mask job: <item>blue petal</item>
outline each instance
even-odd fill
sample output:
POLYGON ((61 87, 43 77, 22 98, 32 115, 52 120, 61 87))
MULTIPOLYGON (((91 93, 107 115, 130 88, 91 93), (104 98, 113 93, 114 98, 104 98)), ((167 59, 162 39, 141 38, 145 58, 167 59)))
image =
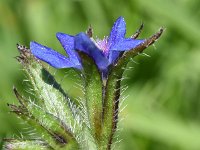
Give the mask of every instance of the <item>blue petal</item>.
POLYGON ((123 39, 124 39, 126 32, 126 24, 123 17, 119 17, 115 22, 112 28, 109 38, 108 42, 110 46, 109 49, 109 55, 108 57, 110 64, 112 63, 119 57, 120 53, 120 52, 115 51, 115 52, 110 50, 112 50, 112 47, 116 46, 114 45, 116 44, 123 39))
POLYGON ((126 24, 123 17, 119 17, 115 22, 112 28, 109 38, 108 42, 112 45, 111 46, 118 42, 125 37, 126 31, 126 24))
POLYGON ((74 45, 74 36, 68 35, 69 34, 59 33, 59 31, 56 35, 57 39, 58 39, 68 55, 71 62, 72 61, 74 64, 79 65, 80 65, 80 62, 78 54, 75 52, 74 45))
POLYGON ((119 56, 121 52, 122 51, 110 51, 109 56, 109 60, 110 64, 115 62, 119 56))
POLYGON ((96 64, 100 70, 104 70, 107 69, 107 68, 109 64, 108 59, 104 57, 104 55, 101 50, 99 50, 96 46, 86 34, 82 32, 75 36, 75 49, 78 50, 79 50, 87 54, 91 57, 92 57, 96 64))
POLYGON ((146 40, 137 40, 129 38, 125 38, 127 39, 124 39, 117 43, 111 47, 110 51, 114 51, 112 50, 117 51, 125 51, 133 49, 137 46, 144 42, 146 40))
POLYGON ((76 66, 69 60, 70 59, 57 52, 53 50, 52 49, 42 45, 36 42, 31 42, 30 44, 30 48, 33 55, 39 59, 46 62, 50 65, 56 68, 68 68, 73 67, 79 69, 80 69, 80 66, 76 66))
POLYGON ((109 62, 112 63, 116 61, 122 51, 127 51, 133 49, 137 46, 144 42, 146 40, 137 40, 129 38, 125 38, 127 39, 123 39, 119 42, 114 45, 113 45, 109 51, 110 52, 109 55, 109 62))

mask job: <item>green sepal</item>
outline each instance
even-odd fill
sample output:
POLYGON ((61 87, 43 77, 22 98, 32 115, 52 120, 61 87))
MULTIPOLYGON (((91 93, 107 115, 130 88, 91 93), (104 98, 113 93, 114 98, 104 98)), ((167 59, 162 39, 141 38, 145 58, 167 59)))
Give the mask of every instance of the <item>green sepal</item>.
POLYGON ((102 126, 102 122, 103 102, 103 84, 102 77, 95 63, 90 57, 83 53, 79 53, 82 59, 83 68, 84 68, 83 72, 85 85, 84 85, 86 104, 85 104, 87 109, 89 124, 91 133, 95 140, 95 142, 97 145, 98 146, 100 142, 101 138, 102 126))
POLYGON ((108 141, 102 141, 106 143, 102 144, 109 147, 106 148, 110 149, 112 147, 110 147, 113 141, 113 136, 115 132, 117 127, 119 108, 119 103, 121 82, 122 76, 127 65, 130 61, 132 59, 139 54, 143 52, 143 50, 150 46, 151 45, 160 37, 163 32, 163 28, 161 28, 158 32, 149 38, 144 41, 144 42, 133 49, 127 52, 125 52, 122 56, 117 62, 111 69, 109 73, 106 85, 105 92, 103 117, 103 126, 104 126, 103 130, 103 134, 107 140, 108 141))
POLYGON ((122 76, 123 72, 127 65, 130 61, 132 59, 136 56, 140 54, 147 48, 151 45, 155 43, 160 37, 162 34, 164 30, 163 28, 160 28, 159 31, 149 38, 144 41, 144 42, 137 46, 133 49, 124 53, 120 59, 118 60, 116 64, 113 68, 111 72, 112 75, 112 73, 117 75, 119 76, 122 76))
POLYGON ((118 119, 118 108, 120 93, 120 86, 122 74, 121 75, 119 74, 116 75, 113 70, 113 72, 109 75, 106 85, 105 90, 104 104, 103 119, 103 130, 102 135, 103 135, 102 139, 104 139, 102 145, 105 145, 102 147, 106 149, 110 149, 110 148, 116 128, 118 119))

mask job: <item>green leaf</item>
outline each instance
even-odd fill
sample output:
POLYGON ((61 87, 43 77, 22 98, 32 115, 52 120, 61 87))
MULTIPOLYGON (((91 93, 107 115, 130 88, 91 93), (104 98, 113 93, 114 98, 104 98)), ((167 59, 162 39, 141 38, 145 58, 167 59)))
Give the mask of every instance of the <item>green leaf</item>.
MULTIPOLYGON (((29 49, 22 47, 23 48, 19 47, 20 55, 18 58, 19 62, 21 62, 30 82, 31 82, 32 86, 32 90, 35 97, 34 101, 31 100, 29 103, 33 103, 39 106, 44 110, 60 119, 65 125, 69 127, 72 132, 77 136, 81 136, 79 134, 82 129, 81 122, 81 118, 79 112, 79 110, 75 104, 67 95, 51 74, 45 69, 38 59, 37 59, 31 54, 29 49)), ((32 108, 27 108, 30 109, 32 108)))
POLYGON ((19 116, 19 117, 25 121, 30 125, 35 128, 37 132, 43 140, 47 142, 52 148, 61 149, 66 149, 77 148, 79 147, 77 142, 75 138, 67 126, 60 120, 51 114, 50 114, 46 112, 34 105, 33 106, 29 106, 27 107, 32 107, 31 110, 31 112, 28 112, 28 109, 27 109, 22 106, 17 106, 9 104, 9 105, 13 112, 19 116))

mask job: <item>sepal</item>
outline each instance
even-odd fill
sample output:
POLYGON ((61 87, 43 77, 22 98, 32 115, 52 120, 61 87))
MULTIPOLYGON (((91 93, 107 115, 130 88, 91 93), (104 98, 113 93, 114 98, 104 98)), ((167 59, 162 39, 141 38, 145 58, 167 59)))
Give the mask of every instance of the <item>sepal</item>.
POLYGON ((121 84, 122 76, 124 72, 124 70, 131 59, 132 59, 139 54, 143 52, 143 50, 150 46, 151 45, 160 37, 163 32, 163 28, 161 28, 158 32, 137 46, 133 49, 127 52, 125 52, 122 56, 110 70, 107 81, 105 89, 104 105, 103 106, 104 109, 103 114, 103 133, 102 133, 105 137, 105 139, 108 139, 104 145, 111 145, 113 141, 113 137, 117 127, 119 108, 119 100, 120 96, 121 84))
POLYGON ((96 145, 98 146, 101 140, 102 126, 102 121, 103 103, 103 99, 104 89, 102 77, 98 68, 95 64, 93 59, 85 53, 81 52, 79 52, 80 55, 82 59, 83 69, 84 67, 83 74, 84 81, 85 99, 85 107, 86 107, 89 124, 89 129, 92 135, 95 140, 96 145))

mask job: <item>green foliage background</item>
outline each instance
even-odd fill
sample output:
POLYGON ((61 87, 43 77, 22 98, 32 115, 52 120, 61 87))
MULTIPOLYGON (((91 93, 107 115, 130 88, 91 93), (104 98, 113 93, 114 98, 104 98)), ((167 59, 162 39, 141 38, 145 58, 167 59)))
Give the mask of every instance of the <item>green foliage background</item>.
MULTIPOLYGON (((145 52, 152 57, 147 57, 143 55, 136 58, 137 64, 131 62, 130 66, 134 68, 126 72, 128 79, 124 80, 124 84, 128 84, 129 88, 124 95, 129 95, 123 106, 127 105, 120 117, 124 119, 120 123, 121 132, 119 134, 121 141, 117 146, 117 149, 130 150, 130 149, 143 150, 196 150, 200 149, 200 41, 200 32, 199 28, 200 24, 200 1, 196 0, 170 0, 166 1, 158 0, 90 0, 45 0, 1 0, 0 3, 0 145, 2 145, 2 138, 16 136, 21 136, 24 130, 24 124, 13 115, 9 113, 6 103, 17 103, 12 90, 13 84, 21 91, 25 93, 27 85, 23 82, 24 76, 20 66, 14 58, 18 53, 16 49, 16 42, 29 46, 29 41, 34 40, 53 48, 61 52, 64 52, 55 36, 55 32, 64 32, 70 34, 76 34, 81 31, 85 31, 91 23, 97 36, 101 39, 104 35, 108 35, 111 27, 116 18, 123 16, 127 23, 127 36, 131 36, 143 21, 145 27, 140 38, 145 38, 156 32, 161 25, 167 29, 155 47, 151 47, 145 52)), ((71 94, 78 94, 73 88, 73 76, 66 78, 66 82, 61 82, 71 94)), ((57 74, 61 78, 65 75, 65 71, 57 74)))

